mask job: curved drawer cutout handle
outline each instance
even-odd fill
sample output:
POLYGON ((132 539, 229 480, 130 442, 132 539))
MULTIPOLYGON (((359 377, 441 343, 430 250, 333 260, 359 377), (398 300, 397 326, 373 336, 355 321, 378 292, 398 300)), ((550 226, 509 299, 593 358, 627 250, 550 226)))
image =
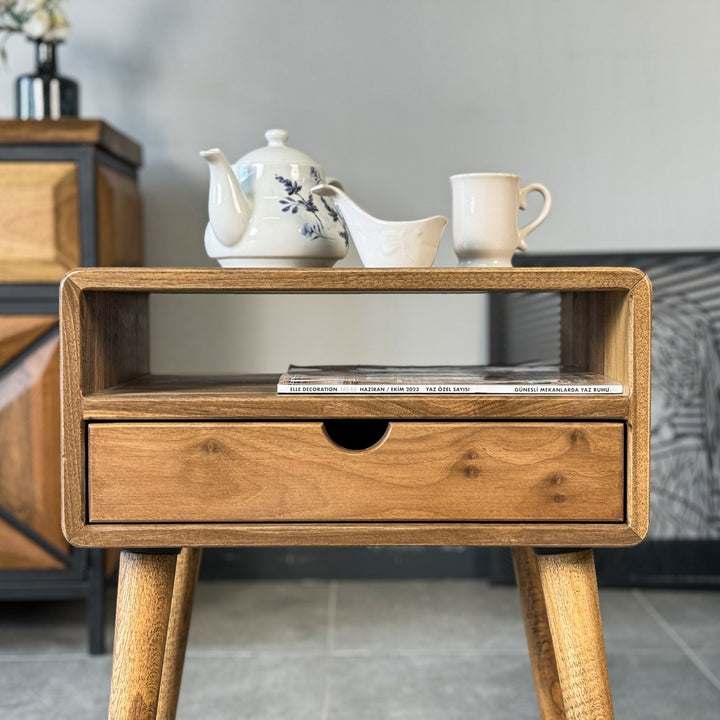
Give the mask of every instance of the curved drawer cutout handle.
POLYGON ((382 445, 390 433, 390 422, 385 420, 369 419, 339 419, 337 420, 327 420, 323 422, 323 430, 328 440, 336 446, 346 450, 355 451, 365 451, 382 445))

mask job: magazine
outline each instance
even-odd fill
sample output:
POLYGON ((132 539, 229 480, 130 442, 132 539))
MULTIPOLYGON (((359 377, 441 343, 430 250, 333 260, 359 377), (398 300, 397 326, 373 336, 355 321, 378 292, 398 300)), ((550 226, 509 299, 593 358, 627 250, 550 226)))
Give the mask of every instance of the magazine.
POLYGON ((553 366, 518 366, 504 367, 482 366, 392 366, 359 365, 349 366, 291 366, 278 380, 277 392, 284 394, 511 394, 622 394, 623 384, 601 374, 564 369, 553 366))

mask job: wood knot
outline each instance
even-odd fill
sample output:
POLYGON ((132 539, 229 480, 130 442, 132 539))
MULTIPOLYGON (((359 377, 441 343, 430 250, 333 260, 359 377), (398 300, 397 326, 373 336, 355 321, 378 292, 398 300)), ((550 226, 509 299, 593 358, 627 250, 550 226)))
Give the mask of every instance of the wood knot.
POLYGON ((554 475, 549 478, 549 483, 552 485, 558 485, 562 484, 565 480, 565 479, 560 473, 554 475))
POLYGON ((220 451, 220 444, 212 439, 208 439, 203 442, 201 446, 204 451, 208 453, 216 453, 220 451))
POLYGON ((565 501, 565 496, 562 494, 557 493, 559 494, 555 494, 553 498, 554 502, 559 503, 564 503, 565 501))
POLYGON ((464 471, 466 476, 470 478, 475 478, 479 477, 480 473, 480 468, 473 465, 468 465, 464 471))
POLYGON ((472 449, 470 450, 469 450, 466 456, 468 460, 474 460, 479 458, 479 454, 476 450, 472 449))

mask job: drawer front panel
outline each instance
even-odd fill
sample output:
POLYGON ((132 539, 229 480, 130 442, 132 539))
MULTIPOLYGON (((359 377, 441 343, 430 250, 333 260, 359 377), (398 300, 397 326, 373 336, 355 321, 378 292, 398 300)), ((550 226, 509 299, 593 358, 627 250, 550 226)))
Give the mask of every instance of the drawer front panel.
POLYGON ((90 423, 88 429, 88 497, 90 522, 431 521, 624 521, 624 427, 622 423, 542 422, 391 422, 383 438, 368 450, 352 451, 338 447, 328 436, 321 422, 175 423, 90 423))

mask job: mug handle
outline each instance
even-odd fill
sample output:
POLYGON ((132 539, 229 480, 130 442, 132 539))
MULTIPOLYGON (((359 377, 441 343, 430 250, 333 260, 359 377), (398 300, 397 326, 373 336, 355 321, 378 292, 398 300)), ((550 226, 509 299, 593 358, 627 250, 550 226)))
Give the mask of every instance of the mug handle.
POLYGON ((525 241, 526 236, 539 226, 545 219, 550 211, 552 202, 549 190, 541 184, 537 183, 532 183, 520 189, 519 196, 519 209, 526 210, 526 199, 528 194, 533 191, 539 192, 544 198, 544 205, 538 217, 533 221, 519 230, 519 236, 520 240, 517 249, 522 250, 527 250, 527 245, 525 241))

